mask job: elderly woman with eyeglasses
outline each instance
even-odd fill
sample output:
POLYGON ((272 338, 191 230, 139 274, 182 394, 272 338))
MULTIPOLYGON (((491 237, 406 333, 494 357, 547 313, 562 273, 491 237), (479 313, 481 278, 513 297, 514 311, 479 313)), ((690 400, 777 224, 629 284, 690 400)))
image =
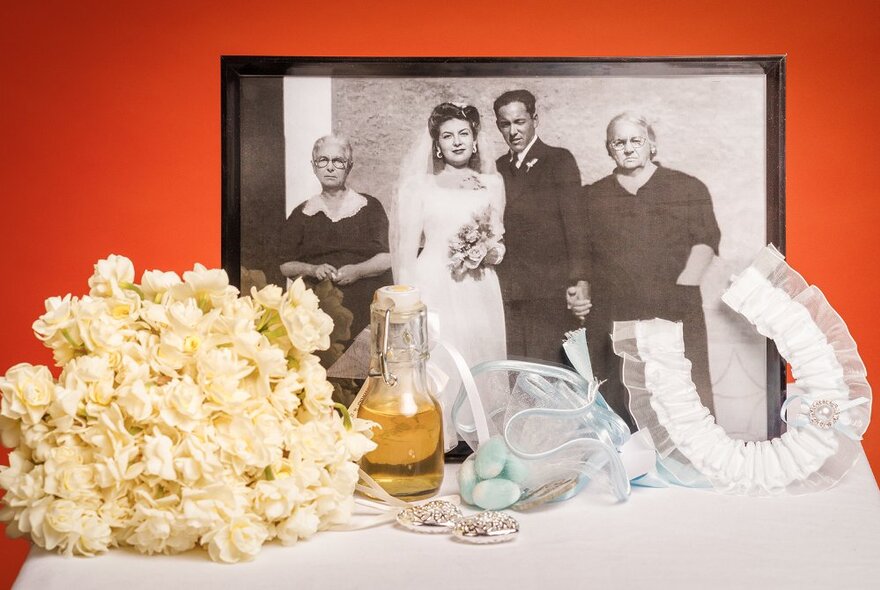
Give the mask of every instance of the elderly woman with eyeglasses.
POLYGON ((628 421, 627 395, 621 381, 621 363, 613 352, 609 336, 614 321, 659 318, 683 322, 686 353, 693 366, 693 378, 704 405, 712 412, 713 400, 709 369, 707 335, 700 288, 701 279, 718 250, 720 234, 709 192, 703 182, 685 173, 665 167, 656 162, 657 146, 654 130, 644 117, 633 113, 622 113, 611 120, 607 127, 606 148, 615 165, 613 173, 584 189, 591 259, 590 300, 573 306, 576 315, 586 316, 593 368, 597 378, 607 380, 602 390, 609 404, 628 421))
POLYGON ((369 323, 369 307, 374 291, 384 285, 392 284, 391 263, 388 241, 388 218, 381 203, 372 196, 359 193, 347 187, 346 180, 353 166, 352 148, 349 140, 336 134, 318 138, 311 153, 313 170, 323 190, 294 209, 285 224, 281 244, 280 259, 284 261, 280 266, 281 273, 288 278, 304 277, 311 284, 329 281, 343 293, 342 304, 352 315, 350 334, 341 340, 344 345, 357 336, 369 323))

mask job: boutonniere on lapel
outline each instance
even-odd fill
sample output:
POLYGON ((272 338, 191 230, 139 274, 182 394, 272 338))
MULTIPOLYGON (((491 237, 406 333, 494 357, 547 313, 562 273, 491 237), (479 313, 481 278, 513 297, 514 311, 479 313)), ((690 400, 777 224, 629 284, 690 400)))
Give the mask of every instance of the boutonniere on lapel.
POLYGON ((532 168, 539 160, 538 158, 534 158, 525 163, 526 169, 526 173, 530 172, 532 168))

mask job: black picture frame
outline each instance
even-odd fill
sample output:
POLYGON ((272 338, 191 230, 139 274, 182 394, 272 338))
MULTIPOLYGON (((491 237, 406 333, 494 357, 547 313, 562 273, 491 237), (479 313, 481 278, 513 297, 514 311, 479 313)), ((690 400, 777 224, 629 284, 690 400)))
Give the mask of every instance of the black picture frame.
MULTIPOLYGON (((248 79, 294 76, 369 77, 393 78, 398 77, 565 77, 594 75, 631 76, 721 75, 744 73, 763 75, 766 86, 765 118, 766 122, 766 240, 785 254, 785 92, 786 58, 782 55, 685 57, 583 57, 537 58, 390 57, 386 58, 336 57, 249 56, 230 55, 221 57, 222 202, 221 261, 234 286, 241 286, 242 236, 242 82, 248 79)), ((785 394, 786 366, 771 340, 767 340, 766 369, 767 415, 767 437, 774 438, 781 434, 783 425, 779 417, 785 394)))

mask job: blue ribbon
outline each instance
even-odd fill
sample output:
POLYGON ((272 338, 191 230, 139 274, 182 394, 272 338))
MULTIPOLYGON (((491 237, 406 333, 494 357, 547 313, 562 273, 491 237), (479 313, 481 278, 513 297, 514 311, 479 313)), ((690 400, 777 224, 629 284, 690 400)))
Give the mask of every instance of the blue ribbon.
MULTIPOLYGON (((580 468, 581 475, 576 486, 558 500, 567 499, 575 495, 603 468, 608 467, 613 492, 618 499, 625 500, 630 492, 629 480, 617 449, 623 445, 630 436, 629 430, 624 421, 611 410, 598 390, 599 385, 566 368, 524 361, 502 360, 481 363, 470 370, 474 376, 495 371, 516 372, 520 374, 516 386, 540 403, 552 407, 536 407, 520 410, 508 420, 503 433, 505 442, 512 453, 523 459, 534 460, 552 460, 552 456, 572 446, 593 452, 580 468), (531 416, 540 416, 563 419, 579 418, 586 435, 571 439, 553 448, 535 452, 520 449, 512 441, 511 431, 517 422, 531 416), (548 378, 556 379, 557 383, 551 383, 548 378)), ((452 415, 456 417, 468 397, 462 388, 453 406, 452 415)), ((463 424, 456 420, 456 426, 461 432, 474 433, 476 426, 463 424)), ((493 409, 490 419, 505 411, 505 407, 493 409)))

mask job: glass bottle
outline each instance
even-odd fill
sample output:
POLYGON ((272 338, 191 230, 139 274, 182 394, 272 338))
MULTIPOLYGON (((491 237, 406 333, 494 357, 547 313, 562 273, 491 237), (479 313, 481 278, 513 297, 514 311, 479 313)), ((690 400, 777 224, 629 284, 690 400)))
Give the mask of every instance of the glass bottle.
POLYGON ((409 286, 395 285, 383 287, 376 291, 371 308, 371 361, 369 377, 361 400, 354 410, 358 417, 376 422, 381 427, 372 431, 377 448, 362 458, 360 467, 391 495, 407 500, 421 499, 435 495, 442 483, 444 468, 444 454, 442 410, 428 386, 426 364, 428 356, 427 309, 421 301, 418 289, 409 286))

